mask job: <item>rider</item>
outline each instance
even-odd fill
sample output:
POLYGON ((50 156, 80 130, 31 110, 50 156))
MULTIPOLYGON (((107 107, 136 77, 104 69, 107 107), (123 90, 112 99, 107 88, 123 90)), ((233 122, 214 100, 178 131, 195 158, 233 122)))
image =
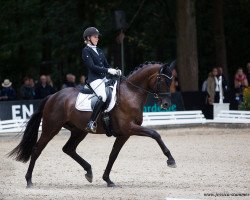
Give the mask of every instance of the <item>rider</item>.
POLYGON ((94 27, 89 27, 84 31, 83 36, 83 38, 86 45, 87 46, 83 48, 82 53, 82 57, 84 65, 88 68, 88 77, 87 81, 98 97, 98 99, 94 107, 93 112, 85 130, 89 132, 95 133, 96 131, 96 120, 98 116, 101 111, 104 104, 107 98, 105 88, 105 83, 108 79, 106 77, 107 73, 114 75, 121 75, 121 70, 112 69, 110 65, 109 65, 103 52, 101 49, 97 48, 97 42, 98 44, 100 34, 98 30, 94 27))

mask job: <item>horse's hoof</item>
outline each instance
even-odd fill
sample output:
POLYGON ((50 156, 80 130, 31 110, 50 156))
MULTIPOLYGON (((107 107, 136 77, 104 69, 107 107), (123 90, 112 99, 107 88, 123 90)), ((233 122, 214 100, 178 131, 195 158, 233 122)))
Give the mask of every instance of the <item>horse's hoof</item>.
POLYGON ((173 165, 167 165, 172 168, 176 168, 178 166, 175 164, 171 164, 173 165))
POLYGON ((31 188, 33 185, 33 183, 31 182, 27 182, 27 184, 26 188, 31 188))
POLYGON ((177 167, 176 162, 175 164, 175 160, 167 160, 167 163, 168 167, 175 168, 177 167))
POLYGON ((86 172, 85 177, 91 184, 93 180, 93 176, 91 172, 91 174, 87 173, 86 172))
POLYGON ((112 182, 110 183, 109 184, 108 182, 107 187, 114 187, 112 188, 118 187, 112 182))

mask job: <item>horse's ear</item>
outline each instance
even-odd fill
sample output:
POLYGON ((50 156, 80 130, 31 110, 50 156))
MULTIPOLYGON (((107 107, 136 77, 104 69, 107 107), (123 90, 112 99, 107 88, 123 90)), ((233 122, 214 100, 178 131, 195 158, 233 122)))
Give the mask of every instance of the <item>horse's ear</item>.
POLYGON ((169 66, 169 69, 172 71, 176 66, 176 60, 175 60, 171 62, 169 66))

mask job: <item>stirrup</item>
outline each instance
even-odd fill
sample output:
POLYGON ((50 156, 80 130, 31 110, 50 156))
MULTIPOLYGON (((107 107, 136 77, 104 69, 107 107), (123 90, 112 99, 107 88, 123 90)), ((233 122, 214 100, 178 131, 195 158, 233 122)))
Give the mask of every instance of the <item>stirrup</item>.
POLYGON ((88 121, 87 128, 86 126, 85 131, 93 133, 96 133, 97 125, 98 124, 94 121, 90 121, 89 123, 88 121))

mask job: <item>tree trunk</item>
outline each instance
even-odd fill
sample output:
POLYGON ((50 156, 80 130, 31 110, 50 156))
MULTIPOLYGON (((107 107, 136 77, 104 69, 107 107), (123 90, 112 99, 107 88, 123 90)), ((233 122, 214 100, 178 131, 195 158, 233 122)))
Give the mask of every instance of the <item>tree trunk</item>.
POLYGON ((198 91, 198 68, 197 45, 196 27, 195 6, 195 0, 177 0, 177 66, 179 74, 179 79, 181 91, 198 91))
POLYGON ((227 77, 228 77, 227 61, 226 49, 225 38, 224 29, 223 10, 223 0, 215 0, 213 1, 214 9, 214 30, 215 48, 215 62, 217 67, 222 67, 224 75, 227 77))

